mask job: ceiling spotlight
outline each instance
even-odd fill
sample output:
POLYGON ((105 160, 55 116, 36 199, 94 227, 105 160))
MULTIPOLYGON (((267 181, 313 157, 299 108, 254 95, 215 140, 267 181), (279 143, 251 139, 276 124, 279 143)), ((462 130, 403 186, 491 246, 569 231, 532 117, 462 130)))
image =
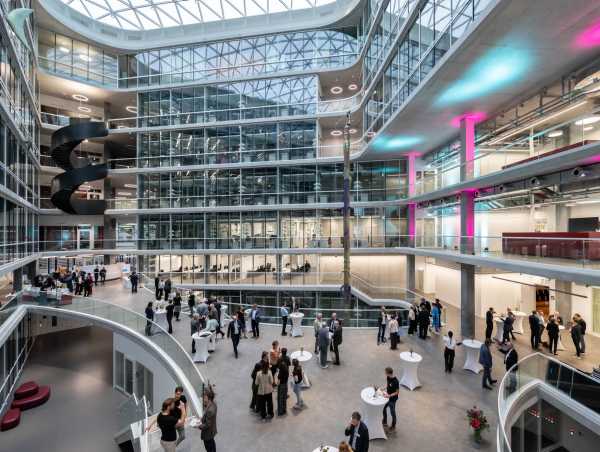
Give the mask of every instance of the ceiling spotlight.
POLYGON ((596 123, 600 121, 600 116, 592 116, 585 118, 577 121, 576 120, 575 125, 581 126, 582 125, 587 125, 596 123))
POLYGON ((358 85, 354 83, 350 84, 349 83, 348 88, 349 90, 354 91, 358 89, 358 85))
POLYGON ((88 102, 89 100, 90 99, 86 96, 81 94, 73 94, 72 97, 74 99, 81 102, 88 102))
POLYGON ((330 132, 331 136, 340 136, 342 135, 342 131, 338 130, 333 130, 330 132))
POLYGON ((349 128, 349 133, 351 134, 355 134, 357 133, 357 129, 353 128, 351 128, 350 130, 349 128))
POLYGON ((339 86, 335 86, 330 89, 330 91, 331 93, 336 95, 341 93, 343 92, 343 88, 339 86))
POLYGON ((555 138, 559 137, 563 135, 563 131, 561 130, 554 130, 556 131, 549 132, 547 136, 551 138, 555 138))
POLYGON ((129 112, 135 114, 137 114, 138 110, 136 106, 127 106, 125 109, 129 112))
POLYGON ((80 106, 79 105, 78 110, 85 113, 89 113, 91 112, 91 108, 84 106, 80 106))

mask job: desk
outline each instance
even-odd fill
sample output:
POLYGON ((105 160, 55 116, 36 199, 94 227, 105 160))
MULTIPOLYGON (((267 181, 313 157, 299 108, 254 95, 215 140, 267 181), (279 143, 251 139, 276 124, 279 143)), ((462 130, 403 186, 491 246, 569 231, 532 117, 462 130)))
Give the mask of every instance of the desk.
POLYGON ((360 394, 363 403, 362 420, 368 428, 370 440, 375 439, 387 439, 381 420, 382 412, 383 407, 388 401, 379 390, 376 393, 372 385, 363 389, 360 394))
POLYGON ((419 364, 422 360, 422 356, 415 352, 411 353, 407 351, 399 353, 400 358, 403 363, 404 371, 400 384, 406 387, 412 391, 413 390, 421 386, 420 382, 418 378, 418 368, 419 364))
POLYGON ((302 321, 304 314, 300 312, 294 312, 289 315, 292 323, 291 337, 298 337, 303 336, 303 332, 301 327, 302 321))
POLYGON ((462 340, 462 345, 465 347, 466 357, 463 369, 468 370, 474 373, 478 374, 484 367, 479 363, 479 351, 481 347, 482 342, 475 340, 470 339, 462 340))

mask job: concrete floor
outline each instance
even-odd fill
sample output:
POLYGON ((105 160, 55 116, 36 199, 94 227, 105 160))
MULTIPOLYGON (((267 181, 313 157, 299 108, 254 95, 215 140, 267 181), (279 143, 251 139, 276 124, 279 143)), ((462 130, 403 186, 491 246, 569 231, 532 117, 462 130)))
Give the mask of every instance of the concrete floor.
POLYGON ((118 406, 126 398, 112 388, 112 332, 98 328, 88 327, 80 329, 45 335, 37 339, 19 382, 35 380, 39 385, 51 385, 51 397, 44 405, 22 412, 20 426, 0 434, 0 450, 5 451, 115 452, 119 450, 112 437, 120 429, 116 414, 118 406))

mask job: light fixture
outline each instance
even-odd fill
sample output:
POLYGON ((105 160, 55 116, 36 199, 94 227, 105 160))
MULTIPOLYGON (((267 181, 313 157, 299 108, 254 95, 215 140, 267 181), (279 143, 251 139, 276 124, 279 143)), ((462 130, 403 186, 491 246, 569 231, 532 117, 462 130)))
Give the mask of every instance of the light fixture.
POLYGON ((593 204, 600 203, 600 199, 596 200, 591 200, 577 201, 576 204, 578 205, 589 204, 593 204))
POLYGON ((350 130, 349 128, 349 133, 351 134, 355 134, 357 133, 357 129, 353 128, 351 128, 350 130))
POLYGON ((342 135, 342 131, 338 130, 333 130, 330 132, 331 136, 338 137, 336 136, 340 136, 342 135))
POLYGON ((120 196, 131 196, 131 193, 129 192, 118 191, 116 194, 120 196))
POLYGON ((358 85, 354 83, 352 83, 348 85, 348 89, 352 91, 354 91, 358 89, 358 85))
POLYGON ((583 127, 583 131, 590 131, 594 129, 594 126, 591 125, 583 127))
POLYGON ((343 88, 339 86, 333 86, 330 90, 331 93, 336 95, 341 93, 343 92, 343 88))
POLYGON ((137 185, 133 184, 124 184, 124 187, 127 188, 137 188, 137 185))
POLYGON ((547 136, 550 138, 555 138, 559 137, 563 135, 563 131, 561 130, 554 130, 556 131, 549 132, 547 136))
POLYGON ((83 142, 83 143, 87 143, 90 141, 88 139, 84 139, 83 142))
POLYGON ((69 53, 70 51, 70 49, 66 47, 62 46, 61 46, 57 48, 59 49, 58 50, 64 53, 69 53))
POLYGON ((575 122, 575 125, 581 126, 582 125, 588 125, 596 123, 600 121, 600 116, 591 116, 582 119, 575 122))
POLYGON ((89 100, 90 99, 86 96, 81 94, 73 94, 72 97, 74 99, 81 102, 88 102, 89 100))
POLYGON ((89 56, 88 55, 80 54, 79 57, 82 61, 89 62, 90 60, 89 56))
POLYGON ((85 113, 89 113, 91 112, 91 108, 84 106, 80 106, 79 105, 78 110, 85 113))
POLYGON ((127 106, 125 109, 129 112, 133 114, 137 114, 138 110, 136 106, 127 106))

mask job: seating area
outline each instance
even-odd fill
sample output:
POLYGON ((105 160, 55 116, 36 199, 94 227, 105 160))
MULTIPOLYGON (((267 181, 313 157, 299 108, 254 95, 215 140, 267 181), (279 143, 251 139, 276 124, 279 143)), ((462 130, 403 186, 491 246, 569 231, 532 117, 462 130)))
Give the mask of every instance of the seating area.
POLYGON ((5 414, 0 422, 0 431, 4 431, 12 429, 19 425, 21 417, 21 412, 27 410, 34 408, 43 404, 49 400, 51 391, 49 386, 39 386, 35 381, 29 381, 20 385, 16 390, 14 394, 14 399, 9 410, 5 414))

